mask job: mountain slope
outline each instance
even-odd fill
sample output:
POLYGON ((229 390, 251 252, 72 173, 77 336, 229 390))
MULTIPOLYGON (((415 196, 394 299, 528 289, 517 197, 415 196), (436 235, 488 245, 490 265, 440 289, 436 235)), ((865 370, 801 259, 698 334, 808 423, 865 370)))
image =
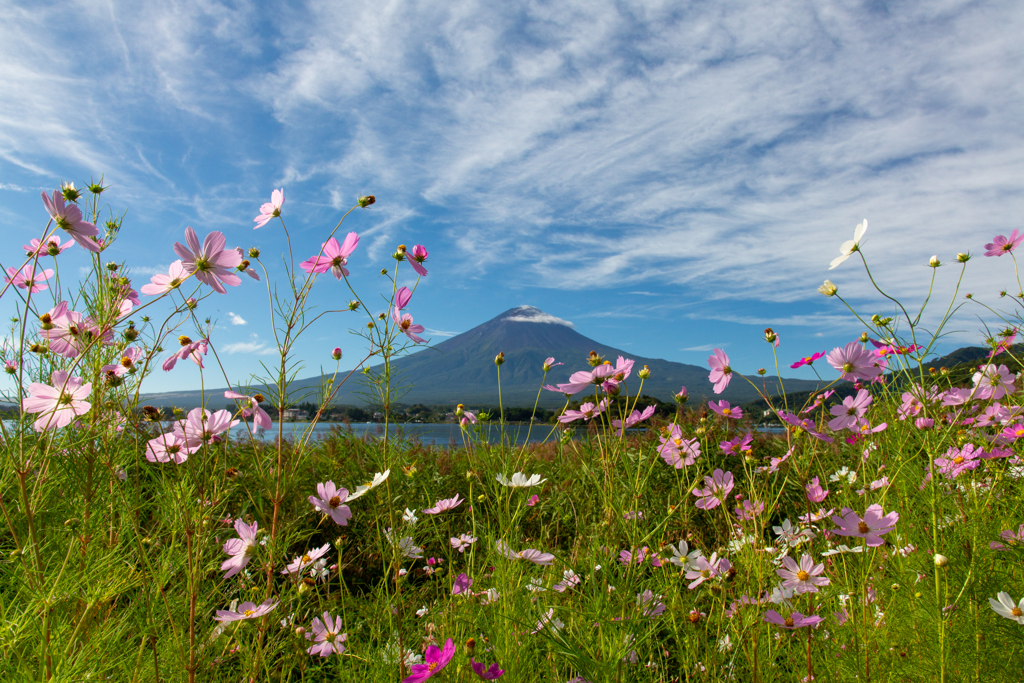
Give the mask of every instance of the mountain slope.
MULTIPOLYGON (((643 385, 643 393, 667 400, 683 386, 687 387, 693 400, 712 397, 707 368, 663 360, 635 356, 585 337, 574 330, 571 324, 530 306, 521 306, 510 310, 468 331, 393 362, 401 383, 409 387, 400 402, 432 404, 456 403, 496 405, 498 401, 498 372, 493 359, 500 352, 505 353, 505 362, 501 367, 501 391, 503 403, 508 406, 532 406, 543 378, 542 366, 545 359, 552 356, 564 365, 553 368, 544 381, 549 384, 565 382, 573 371, 589 369, 585 359, 592 350, 614 363, 619 355, 635 360, 634 373, 627 382, 630 393, 636 393, 640 383, 635 373, 646 364, 651 369, 651 377, 643 385)), ((200 402, 199 392, 176 392, 147 396, 147 402, 157 405, 195 406, 200 402)), ((720 397, 735 404, 757 399, 758 394, 747 382, 737 377, 720 397)), ((335 403, 357 405, 365 402, 358 394, 362 377, 356 374, 338 394, 335 403)), ((558 392, 542 391, 540 404, 551 407, 563 404, 564 396, 558 392)), ((814 381, 786 379, 786 390, 811 390, 818 385, 814 381)), ((319 386, 319 377, 292 382, 292 391, 319 386)), ((777 393, 777 380, 766 376, 764 383, 771 393, 777 393)), ((212 392, 214 406, 221 402, 217 392, 212 392)))

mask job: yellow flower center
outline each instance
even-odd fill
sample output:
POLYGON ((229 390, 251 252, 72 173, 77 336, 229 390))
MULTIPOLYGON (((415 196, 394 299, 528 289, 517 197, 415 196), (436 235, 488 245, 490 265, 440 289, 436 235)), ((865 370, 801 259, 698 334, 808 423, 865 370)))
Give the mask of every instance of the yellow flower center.
POLYGON ((792 617, 786 617, 784 621, 785 625, 790 628, 794 627, 795 623, 792 617))
POLYGON ((860 521, 858 524, 858 529, 859 533, 864 534, 868 533, 870 530, 870 528, 865 521, 860 521))
POLYGON ((329 506, 333 508, 337 507, 341 504, 341 500, 339 496, 333 496, 328 502, 329 506))
POLYGON ((957 455, 959 456, 954 457, 952 461, 956 464, 961 464, 964 460, 963 456, 957 455))
POLYGON ((250 617, 256 612, 253 610, 245 610, 242 614, 246 617, 250 617))
POLYGON ((1024 611, 1022 611, 1019 607, 1015 607, 1011 610, 1011 614, 1015 617, 1019 617, 1023 615, 1024 615, 1024 611))
POLYGON ((731 408, 727 408, 723 409, 722 414, 725 416, 729 416, 733 413, 732 412, 731 408))
POLYGON ((797 580, 802 581, 806 581, 810 578, 810 574, 807 571, 801 570, 796 573, 797 580))

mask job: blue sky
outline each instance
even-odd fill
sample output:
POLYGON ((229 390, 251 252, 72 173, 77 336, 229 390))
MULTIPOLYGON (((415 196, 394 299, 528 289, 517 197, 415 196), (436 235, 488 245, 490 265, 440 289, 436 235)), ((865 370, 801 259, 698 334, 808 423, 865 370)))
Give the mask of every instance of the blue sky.
MULTIPOLYGON (((573 323, 579 332, 635 354, 703 365, 711 347, 724 347, 742 373, 772 363, 761 330, 770 324, 781 336, 784 361, 850 341, 861 329, 841 304, 815 293, 827 276, 866 314, 890 312, 853 258, 829 273, 828 264, 862 218, 870 219, 864 248, 880 284, 912 303, 927 294, 930 255, 951 263, 958 251, 972 252, 963 289, 990 302, 1013 281, 1012 262, 981 257, 983 244, 1024 225, 1024 6, 1017 2, 387 2, 162 2, 0 2, 6 24, 0 54, 0 220, 0 261, 11 266, 46 223, 39 191, 104 175, 110 209, 127 212, 120 238, 103 256, 131 267, 137 288, 171 262, 185 227, 225 233, 229 245, 258 246, 269 264, 286 246, 278 224, 253 231, 251 221, 274 188, 285 187, 285 214, 298 256, 310 257, 345 209, 364 193, 377 195, 377 205, 351 215, 347 227, 363 237, 351 264, 354 284, 368 298, 382 286, 378 273, 396 244, 425 244, 430 251, 429 270, 410 309, 437 341, 526 303, 573 323)), ((242 286, 204 302, 202 312, 219 323, 213 339, 233 379, 243 378, 273 356, 265 289, 246 278, 242 286)), ((361 341, 346 332, 353 317, 334 316, 313 329, 295 350, 314 375, 336 344, 357 359, 361 341)), ((944 349, 977 341, 985 311, 965 308, 944 349)), ((197 388, 199 372, 191 365, 151 377, 149 390, 197 388)), ((313 303, 328 308, 350 297, 342 285, 324 278, 313 303)), ((958 272, 940 268, 935 297, 945 306, 958 272)), ((60 257, 62 273, 74 273, 86 260, 77 246, 60 257)), ((5 296, 2 313, 13 315, 12 299, 5 296)))

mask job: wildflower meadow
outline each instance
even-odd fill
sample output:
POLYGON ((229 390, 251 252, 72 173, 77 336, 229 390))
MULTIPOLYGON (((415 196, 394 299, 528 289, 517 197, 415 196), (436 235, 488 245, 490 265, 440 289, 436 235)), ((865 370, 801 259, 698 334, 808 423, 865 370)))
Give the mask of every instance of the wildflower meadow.
MULTIPOLYGON (((132 263, 105 262, 104 251, 129 226, 105 208, 109 189, 94 181, 80 189, 68 183, 42 197, 38 234, 3 249, 4 295, 19 309, 1 350, 7 380, 0 447, 0 678, 4 681, 540 681, 1019 681, 1024 642, 1024 414, 1018 334, 1024 302, 1015 253, 1024 235, 994 236, 943 262, 932 256, 928 277, 956 280, 951 300, 904 302, 869 265, 863 221, 830 267, 870 282, 888 304, 884 311, 857 311, 828 279, 818 290, 863 323, 860 336, 835 349, 791 348, 771 329, 765 330, 764 364, 780 377, 786 368, 812 365, 821 388, 799 404, 789 395, 768 395, 759 372, 740 376, 721 348, 708 357, 708 386, 680 387, 673 416, 637 404, 651 371, 624 357, 549 358, 542 369, 572 368, 569 382, 536 387, 566 397, 554 424, 507 425, 502 407, 485 415, 457 406, 462 442, 430 447, 384 429, 379 438, 360 438, 340 425, 324 438, 312 434, 341 386, 357 381, 388 421, 402 385, 391 364, 430 343, 416 314, 417 291, 398 282, 432 277, 428 247, 398 245, 385 263, 370 263, 360 250, 360 212, 377 201, 367 195, 324 231, 319 250, 292 244, 283 188, 258 209, 252 240, 280 230, 287 248, 270 253, 189 227, 175 244, 154 245, 175 262, 147 282, 132 276, 132 263), (219 366, 217 331, 204 312, 213 300, 242 290, 267 302, 278 352, 247 385, 235 386, 219 366), (350 329, 366 341, 357 371, 341 372, 341 350, 322 350, 333 365, 311 399, 318 407, 305 432, 285 438, 284 411, 295 402, 296 340, 326 324, 350 329), (951 319, 976 314, 997 321, 983 361, 944 369, 928 365, 951 319), (144 378, 197 365, 208 406, 166 416, 140 399, 144 378), (687 400, 748 382, 759 390, 778 428, 764 428, 727 400, 687 400), (965 295, 958 283, 978 262, 1005 273, 1009 293, 965 295), (61 264, 65 249, 89 251, 93 267, 84 277, 61 264), (349 282, 351 268, 380 273, 378 291, 356 292, 349 282), (334 288, 340 303, 333 311, 307 305, 313 288, 334 288), (526 428, 548 434, 542 443, 518 445, 506 434, 526 428), (266 259, 286 264, 283 282, 270 279, 266 259)), ((499 378, 508 368, 501 353, 494 360, 499 378)))

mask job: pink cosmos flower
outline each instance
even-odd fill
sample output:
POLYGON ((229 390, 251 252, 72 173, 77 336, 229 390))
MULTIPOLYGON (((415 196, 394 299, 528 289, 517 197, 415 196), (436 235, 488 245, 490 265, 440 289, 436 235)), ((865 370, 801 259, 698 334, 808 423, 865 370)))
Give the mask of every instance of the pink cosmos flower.
POLYGON ((985 257, 999 257, 1007 253, 1012 253, 1021 242, 1024 241, 1024 234, 1020 234, 1018 230, 1014 229, 1009 238, 1002 235, 995 237, 993 242, 985 245, 985 257))
POLYGON ((28 289, 32 293, 36 293, 48 289, 48 285, 44 283, 55 274, 52 269, 47 269, 37 272, 31 263, 22 267, 20 271, 14 267, 9 267, 6 269, 7 275, 4 282, 11 283, 21 289, 28 289))
POLYGON ((72 245, 73 241, 71 240, 62 245, 59 237, 54 235, 48 238, 43 243, 37 238, 31 239, 29 244, 23 246, 28 257, 48 255, 55 257, 72 245))
POLYGON ((248 563, 259 547, 256 538, 258 523, 254 521, 252 525, 247 525, 243 520, 239 519, 233 524, 238 537, 227 540, 223 547, 224 552, 232 556, 223 562, 220 569, 227 572, 223 578, 229 578, 240 572, 248 563))
POLYGON ((831 529, 831 533, 843 536, 865 538, 867 546, 874 547, 883 545, 885 541, 880 537, 893 530, 899 519, 899 514, 895 511, 883 516, 883 508, 876 503, 867 508, 863 519, 852 510, 844 507, 842 511, 843 517, 832 515, 832 521, 840 527, 836 529, 831 529))
POLYGON ((810 592, 818 592, 818 587, 830 585, 830 580, 826 577, 820 576, 824 571, 824 564, 815 564, 811 555, 805 553, 801 558, 799 564, 787 555, 782 561, 786 569, 779 569, 775 572, 784 579, 782 589, 790 589, 799 594, 810 592))
POLYGON ((828 423, 829 428, 836 432, 845 429, 852 429, 861 422, 873 400, 869 392, 864 389, 860 389, 855 397, 846 397, 841 405, 832 406, 829 412, 836 417, 828 423))
POLYGON ((352 515, 348 506, 343 504, 348 497, 348 491, 344 488, 339 488, 331 481, 317 483, 317 496, 309 496, 308 500, 313 505, 315 509, 332 518, 336 524, 345 526, 352 515))
POLYGON ((624 428, 621 420, 613 420, 612 426, 618 429, 616 434, 621 436, 624 429, 628 429, 633 427, 637 424, 651 417, 655 413, 656 406, 652 405, 644 409, 643 412, 635 410, 626 418, 624 428))
POLYGON ((283 188, 272 190, 271 202, 262 204, 260 210, 260 215, 254 218, 255 225, 254 230, 262 227, 274 217, 280 216, 280 211, 285 200, 284 195, 283 188))
POLYGON ((805 616, 798 612, 792 612, 791 615, 784 618, 776 610, 768 610, 765 614, 764 621, 775 624, 783 628, 791 630, 804 627, 815 627, 823 621, 822 617, 816 616, 805 616))
POLYGON ((765 507, 763 502, 744 500, 741 505, 734 508, 734 512, 739 519, 743 521, 748 521, 752 520, 764 511, 765 507))
POLYGON ((83 383, 82 378, 72 377, 68 372, 58 370, 51 374, 51 386, 39 383, 31 383, 28 389, 29 396, 22 401, 22 409, 27 413, 41 413, 33 425, 38 432, 65 427, 76 417, 87 413, 91 408, 91 404, 86 400, 91 392, 91 383, 83 383))
POLYGON ((272 421, 268 413, 260 406, 258 398, 263 399, 259 395, 250 397, 230 390, 224 393, 225 398, 240 400, 245 400, 250 402, 250 408, 243 409, 242 413, 243 417, 247 417, 254 416, 253 423, 253 428, 271 429, 272 425, 272 421))
POLYGON ((66 205, 63 197, 60 192, 55 190, 52 194, 52 199, 44 192, 42 196, 45 208, 58 227, 66 231, 72 239, 84 248, 94 253, 98 253, 101 249, 101 245, 91 238, 98 235, 98 229, 94 224, 84 220, 81 210, 74 204, 66 205))
POLYGON ((329 238, 322 246, 321 253, 308 259, 300 264, 301 268, 308 273, 323 273, 329 270, 337 280, 341 280, 343 276, 347 277, 350 273, 346 267, 348 258, 357 248, 359 241, 358 233, 349 232, 340 246, 335 238, 329 238))
POLYGON ((199 445, 189 446, 184 438, 172 432, 167 432, 147 442, 146 451, 146 457, 148 461, 161 463, 172 462, 176 464, 181 464, 187 461, 189 455, 193 454, 198 449, 199 445))
POLYGON ((311 632, 307 632, 306 637, 315 643, 306 650, 309 655, 318 655, 322 657, 327 657, 334 653, 340 655, 346 650, 343 644, 347 639, 347 634, 342 632, 343 625, 341 615, 334 618, 325 610, 322 621, 318 618, 314 618, 311 625, 311 632))
POLYGON ((450 540, 451 547, 461 553, 462 553, 473 543, 478 539, 468 534, 460 534, 460 537, 451 537, 450 540))
POLYGON ((738 407, 732 407, 728 401, 723 400, 716 403, 709 401, 708 406, 717 414, 727 418, 736 419, 741 419, 743 415, 742 410, 738 407))
POLYGON ((727 559, 723 558, 719 560, 716 552, 709 559, 702 556, 698 557, 692 564, 692 568, 686 572, 685 578, 692 581, 687 588, 692 590, 705 581, 724 574, 730 569, 732 565, 727 559))
POLYGON ((694 489, 692 493, 700 499, 695 503, 699 509, 710 510, 721 504, 734 487, 734 478, 731 472, 724 472, 720 469, 716 469, 710 477, 704 477, 705 489, 694 489))
POLYGON ((975 397, 982 400, 998 400, 1016 391, 1014 384, 1017 375, 1010 373, 1006 365, 1001 365, 997 368, 992 364, 987 364, 979 369, 973 376, 973 382, 977 387, 975 397))
POLYGON ((18 366, 16 362, 12 360, 8 360, 4 362, 4 369, 7 374, 17 374, 18 366))
POLYGON ((840 378, 848 381, 867 380, 873 380, 881 374, 881 370, 876 364, 879 359, 854 340, 841 349, 837 347, 827 355, 827 360, 830 365, 842 373, 840 378))
POLYGON ((434 515, 456 508, 464 501, 457 493, 456 496, 449 499, 444 499, 437 502, 433 507, 422 510, 422 513, 434 515))
POLYGON ((531 507, 536 505, 539 501, 539 495, 535 494, 527 501, 527 505, 531 507))
POLYGON ((402 683, 421 683, 437 674, 446 667, 454 656, 455 648, 453 640, 449 638, 444 644, 443 649, 439 649, 436 645, 428 645, 424 657, 425 661, 421 664, 415 664, 411 666, 411 675, 403 679, 402 683))
POLYGON ((815 503, 823 502, 829 494, 829 490, 823 490, 819 483, 819 477, 815 477, 805 486, 806 496, 809 501, 815 503))
POLYGON ((478 677, 484 680, 494 680, 502 676, 505 672, 504 670, 500 669, 497 662, 494 663, 488 668, 482 663, 475 662, 475 658, 471 657, 471 667, 478 677))
POLYGON ((708 380, 714 384, 713 391, 717 394, 722 393, 727 387, 731 380, 732 374, 729 357, 720 349, 713 349, 713 355, 708 358, 708 363, 711 369, 708 380))
POLYGON ((466 410, 460 420, 460 426, 465 427, 471 424, 476 425, 478 421, 476 414, 470 411, 466 410))
POLYGON ((561 362, 555 363, 555 357, 549 357, 545 359, 542 367, 545 374, 549 371, 554 367, 564 365, 561 362))
POLYGON ((968 443, 961 448, 952 447, 947 450, 945 458, 936 458, 934 462, 939 471, 947 479, 954 479, 963 472, 976 469, 981 463, 982 450, 977 448, 972 444, 968 443))
POLYGON ((824 351, 813 354, 808 357, 804 357, 799 360, 791 365, 790 367, 794 369, 801 367, 805 365, 809 366, 813 364, 813 362, 825 356, 825 352, 824 351))
POLYGON ((110 373, 118 377, 122 377, 126 374, 134 372, 139 360, 144 356, 144 352, 139 348, 133 347, 123 350, 121 360, 116 364, 102 366, 101 371, 103 374, 110 373))
POLYGON ((1024 424, 1019 423, 1006 426, 1002 432, 997 436, 1000 443, 1011 443, 1016 440, 1024 437, 1024 424))
POLYGON ((182 261, 179 259, 171 263, 168 274, 157 274, 152 276, 149 284, 142 286, 141 293, 148 295, 160 295, 176 289, 190 274, 188 270, 183 266, 182 261))
POLYGON ((609 403, 608 399, 605 399, 596 405, 590 402, 585 403, 580 406, 579 410, 566 410, 563 415, 557 418, 559 422, 566 424, 581 419, 588 421, 600 414, 606 409, 609 403))
POLYGON ((102 330, 90 319, 74 311, 69 311, 67 303, 62 301, 41 318, 44 320, 40 335, 49 342, 49 350, 68 358, 76 358, 82 350, 92 342, 98 340, 107 346, 113 342, 113 333, 110 327, 102 330), (44 322, 48 316, 50 322, 44 322))
POLYGON ((326 544, 313 550, 297 557, 280 572, 283 574, 299 574, 325 555, 330 549, 330 545, 326 544))
MULTIPOLYGON (((1000 534, 1001 539, 1007 544, 1013 547, 1024 544, 1024 524, 1020 524, 1016 533, 1011 529, 1003 530, 1000 534)), ((990 542, 990 548, 994 550, 1005 550, 1006 546, 1002 544, 1003 543, 990 542)))
POLYGON ((174 251, 179 256, 186 271, 194 274, 196 278, 223 295, 227 292, 223 285, 237 286, 241 285, 241 280, 235 272, 242 259, 236 250, 225 248, 226 241, 224 235, 217 231, 209 233, 201 246, 195 232, 191 227, 187 227, 185 233, 187 247, 178 242, 174 243, 174 251))
POLYGON ((429 253, 423 245, 415 245, 408 257, 408 261, 412 268, 421 276, 427 276, 427 271, 422 265, 428 257, 429 253))
POLYGON ((190 447, 195 447, 220 441, 219 436, 229 431, 231 427, 238 424, 238 420, 233 420, 230 412, 226 410, 220 410, 212 413, 200 407, 190 410, 184 422, 175 423, 174 431, 185 440, 190 447))
POLYGON ((658 453, 666 463, 679 470, 684 466, 692 465, 701 454, 701 445, 697 439, 683 439, 681 427, 674 424, 669 427, 668 432, 660 437, 660 444, 658 448, 658 453))
POLYGON ((258 606, 251 602, 244 602, 239 605, 235 611, 227 610, 217 610, 215 614, 215 620, 224 623, 259 618, 274 610, 279 603, 269 598, 258 606))
POLYGON ((920 430, 931 429, 934 425, 934 419, 930 418, 925 418, 921 417, 914 420, 915 427, 920 430))
POLYGON ((496 543, 496 547, 499 553, 508 559, 525 559, 538 565, 543 566, 550 566, 556 557, 552 554, 529 548, 521 551, 514 551, 504 540, 500 539, 496 543))
POLYGON ((782 420, 795 427, 801 429, 815 438, 829 443, 833 442, 833 439, 817 431, 815 423, 809 419, 800 419, 797 415, 784 411, 778 413, 782 420))
POLYGON ((465 573, 460 573, 456 578, 451 591, 451 595, 470 594, 470 589, 474 580, 465 573))
POLYGON ((162 365, 163 371, 169 371, 174 368, 178 360, 190 359, 201 368, 203 368, 203 356, 208 352, 208 341, 204 339, 193 342, 187 337, 181 336, 178 341, 182 344, 180 349, 165 360, 162 365))
POLYGON ((609 364, 603 364, 594 368, 594 371, 578 371, 572 374, 568 383, 559 384, 555 386, 546 385, 544 388, 551 391, 555 391, 569 395, 573 395, 591 386, 600 386, 606 383, 615 373, 615 369, 609 364))
POLYGON ((749 454, 753 451, 751 447, 752 441, 752 434, 748 433, 744 435, 735 437, 731 440, 720 442, 719 447, 724 455, 733 455, 740 456, 745 454, 749 454))
POLYGON ((426 329, 421 325, 413 324, 413 317, 407 313, 400 313, 400 311, 406 307, 411 299, 412 293, 407 287, 402 287, 396 292, 394 305, 391 316, 393 321, 404 334, 416 343, 423 343, 426 341, 417 335, 422 332, 426 329))

